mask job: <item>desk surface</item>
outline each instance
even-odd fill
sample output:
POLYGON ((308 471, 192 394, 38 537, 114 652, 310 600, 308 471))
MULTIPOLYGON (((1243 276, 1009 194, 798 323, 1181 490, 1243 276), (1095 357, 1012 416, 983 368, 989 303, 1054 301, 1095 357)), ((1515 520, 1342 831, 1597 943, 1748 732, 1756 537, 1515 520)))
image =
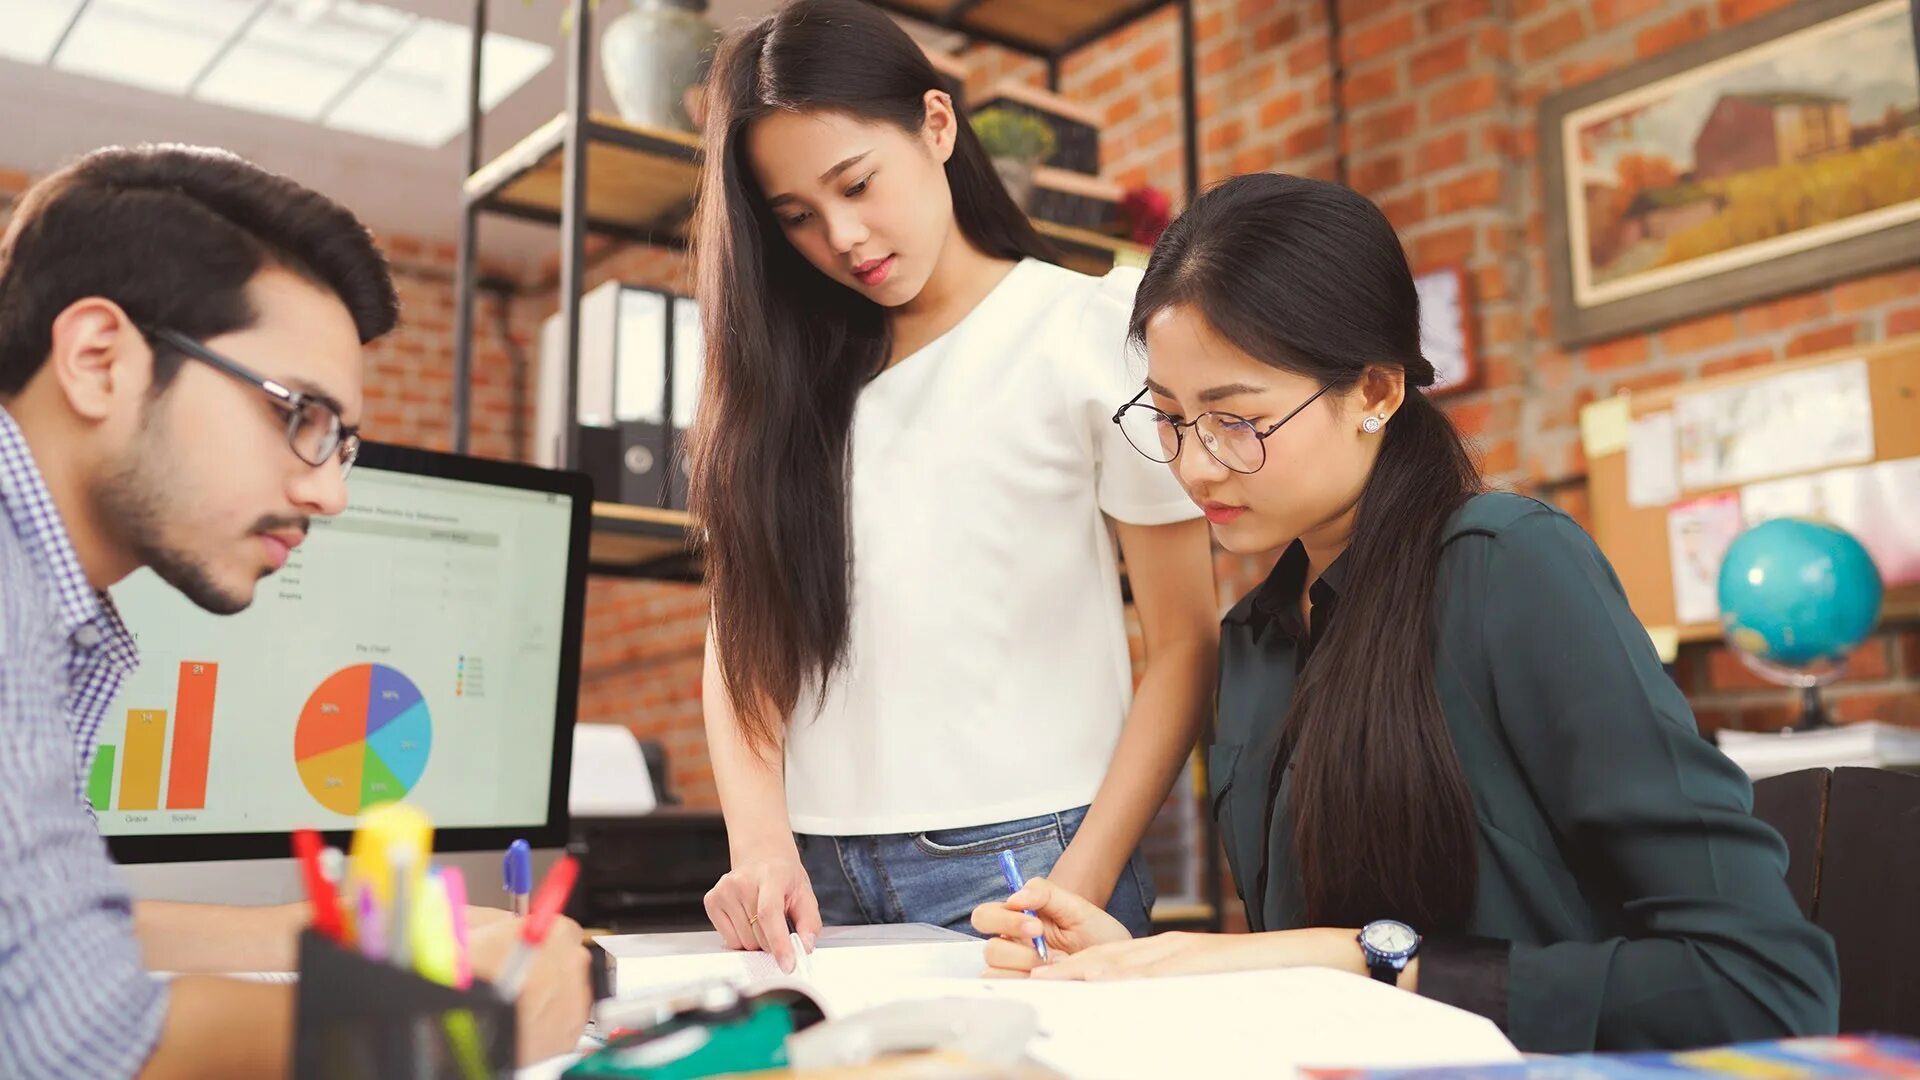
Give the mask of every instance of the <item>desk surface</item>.
MULTIPOLYGON (((813 1080, 1058 1080, 1060 1074, 1036 1065, 1021 1065, 1003 1069, 985 1067, 952 1053, 923 1053, 893 1057, 883 1062, 852 1068, 808 1071, 772 1070, 734 1076, 768 1080, 787 1078, 813 1080)), ((578 1059, 577 1055, 569 1055, 520 1070, 516 1080, 557 1080, 578 1059)))

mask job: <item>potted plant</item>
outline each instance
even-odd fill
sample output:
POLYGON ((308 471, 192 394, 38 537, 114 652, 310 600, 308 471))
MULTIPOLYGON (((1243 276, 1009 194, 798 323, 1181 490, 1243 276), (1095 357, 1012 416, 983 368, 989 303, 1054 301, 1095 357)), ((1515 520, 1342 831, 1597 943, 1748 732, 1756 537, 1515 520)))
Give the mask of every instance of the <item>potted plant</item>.
POLYGON ((1044 120, 1025 112, 995 105, 971 117, 974 131, 1016 204, 1024 210, 1029 208, 1032 194, 1034 168, 1052 154, 1055 147, 1054 133, 1044 120))

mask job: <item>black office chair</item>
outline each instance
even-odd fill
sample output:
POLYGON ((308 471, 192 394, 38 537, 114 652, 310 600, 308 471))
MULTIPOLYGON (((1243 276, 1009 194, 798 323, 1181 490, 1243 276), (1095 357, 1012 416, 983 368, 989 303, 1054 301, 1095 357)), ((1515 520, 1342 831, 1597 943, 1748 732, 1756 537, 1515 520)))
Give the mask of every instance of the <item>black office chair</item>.
POLYGON ((1920 922, 1913 916, 1920 911, 1920 776, 1868 768, 1811 769, 1757 781, 1754 813, 1781 833, 1791 854, 1787 882, 1802 910, 1835 939, 1841 974, 1840 1028, 1844 1032, 1920 1035, 1920 922))

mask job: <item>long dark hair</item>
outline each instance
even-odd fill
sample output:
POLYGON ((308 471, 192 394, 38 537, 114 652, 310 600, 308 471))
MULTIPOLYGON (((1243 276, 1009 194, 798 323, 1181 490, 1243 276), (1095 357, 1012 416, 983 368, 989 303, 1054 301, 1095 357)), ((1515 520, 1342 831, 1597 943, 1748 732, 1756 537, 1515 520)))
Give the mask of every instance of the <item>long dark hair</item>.
MULTIPOLYGON (((823 695, 828 677, 845 655, 849 634, 848 449, 855 402, 862 387, 884 367, 891 340, 886 310, 819 273, 793 248, 764 199, 747 160, 744 137, 751 122, 774 111, 829 111, 918 132, 925 122, 925 94, 944 86, 920 47, 884 13, 860 0, 796 0, 722 44, 709 83, 705 167, 697 213, 696 255, 707 346, 703 400, 691 441, 691 509, 700 522, 723 682, 749 743, 764 751, 779 743, 783 723, 808 680, 817 678, 823 695)), ((1046 257, 1050 250, 1011 199, 959 107, 957 141, 945 168, 960 232, 984 253, 1001 258, 1046 257)))
POLYGON ((1361 493, 1344 571, 1339 613, 1309 660, 1284 723, 1280 766, 1291 760, 1295 774, 1290 810, 1308 921, 1313 925, 1360 926, 1373 919, 1394 916, 1424 930, 1459 929, 1471 915, 1477 881, 1473 802, 1434 689, 1432 609, 1443 524, 1482 484, 1475 462, 1454 426, 1419 390, 1433 383, 1434 369, 1421 353, 1417 294, 1401 245, 1386 217, 1367 199, 1331 182, 1259 173, 1228 180, 1202 196, 1160 239, 1138 291, 1130 330, 1137 346, 1156 312, 1190 304, 1231 344, 1263 362, 1345 390, 1359 383, 1371 364, 1402 368, 1408 393, 1387 426, 1375 465, 1361 493))

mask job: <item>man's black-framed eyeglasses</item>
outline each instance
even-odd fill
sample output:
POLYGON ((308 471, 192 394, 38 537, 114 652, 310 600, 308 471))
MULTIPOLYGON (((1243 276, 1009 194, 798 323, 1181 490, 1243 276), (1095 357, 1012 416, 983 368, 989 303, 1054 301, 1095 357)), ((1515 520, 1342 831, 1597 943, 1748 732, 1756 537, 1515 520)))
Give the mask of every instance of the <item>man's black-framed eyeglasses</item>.
POLYGON ((1333 387, 1329 382, 1285 416, 1263 429, 1243 417, 1228 413, 1209 411, 1183 423, 1142 400, 1150 392, 1144 388, 1116 412, 1112 419, 1121 429, 1130 444, 1145 457, 1162 464, 1176 461, 1183 441, 1184 429, 1193 428, 1211 457, 1229 470, 1249 475, 1262 469, 1266 459, 1266 439, 1333 387))
POLYGON ((148 337, 258 389, 287 416, 286 431, 289 447, 305 463, 317 468, 337 458, 343 477, 349 473, 357 457, 361 441, 358 427, 345 425, 336 405, 322 397, 291 389, 250 369, 185 335, 166 328, 144 328, 148 337))

